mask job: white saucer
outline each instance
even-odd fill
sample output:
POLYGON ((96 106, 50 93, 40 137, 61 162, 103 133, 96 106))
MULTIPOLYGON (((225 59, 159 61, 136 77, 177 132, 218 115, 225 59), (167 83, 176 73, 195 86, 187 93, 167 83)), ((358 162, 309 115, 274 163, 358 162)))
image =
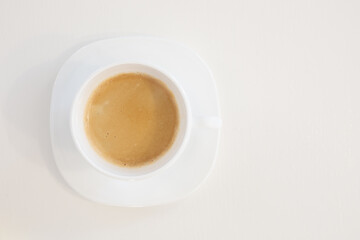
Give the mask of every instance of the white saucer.
POLYGON ((220 129, 197 126, 192 127, 190 139, 185 150, 175 163, 157 175, 139 180, 127 181, 110 177, 96 170, 85 160, 77 149, 71 137, 70 128, 70 108, 76 93, 83 82, 95 72, 100 69, 115 63, 126 63, 133 62, 147 64, 159 67, 172 75, 180 82, 188 97, 192 111, 196 116, 220 116, 215 83, 209 69, 201 59, 191 50, 181 45, 166 40, 149 37, 123 37, 95 42, 84 47, 71 56, 61 69, 55 82, 52 95, 50 122, 52 145, 56 163, 63 177, 74 190, 86 198, 103 204, 132 207, 158 205, 174 201, 183 198, 197 189, 206 178, 214 165, 219 139, 220 129))

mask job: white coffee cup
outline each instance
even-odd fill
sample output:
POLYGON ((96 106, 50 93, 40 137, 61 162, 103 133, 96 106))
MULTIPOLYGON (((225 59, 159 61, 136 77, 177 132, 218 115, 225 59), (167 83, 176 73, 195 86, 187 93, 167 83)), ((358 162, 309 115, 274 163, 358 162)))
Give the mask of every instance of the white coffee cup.
MULTIPOLYGON (((191 111, 186 95, 177 81, 164 71, 152 66, 136 63, 126 63, 113 65, 100 70, 94 74, 84 82, 77 94, 73 103, 70 121, 72 136, 78 149, 85 159, 95 168, 101 172, 110 176, 129 180, 141 178, 155 174, 169 166, 177 160, 179 155, 182 153, 188 141, 192 123, 194 118, 191 111), (84 121, 84 114, 86 105, 89 98, 93 91, 105 80, 113 76, 123 73, 135 73, 133 72, 145 73, 163 82, 174 95, 179 111, 179 129, 175 141, 167 152, 152 163, 141 167, 122 167, 111 163, 101 157, 92 147, 86 135, 84 121)), ((197 118, 196 123, 210 127, 219 127, 221 123, 218 117, 211 117, 205 116, 197 118)))

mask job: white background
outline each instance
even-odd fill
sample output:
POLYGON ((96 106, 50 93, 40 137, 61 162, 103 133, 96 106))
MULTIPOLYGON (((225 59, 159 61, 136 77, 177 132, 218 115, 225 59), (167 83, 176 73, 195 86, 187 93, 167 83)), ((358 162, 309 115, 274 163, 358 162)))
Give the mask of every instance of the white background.
POLYGON ((125 0, 23 1, 0 0, 0 239, 243 239, 249 240, 262 239, 327 239, 360 239, 360 8, 360 1, 323 0, 306 1, 182 0, 125 0), (66 185, 55 166, 50 145, 49 128, 49 109, 52 85, 59 69, 66 59, 80 47, 92 41, 127 34, 150 34, 185 43, 201 55, 213 71, 218 86, 222 115, 224 121, 218 158, 214 172, 200 190, 180 202, 158 207, 131 209, 98 205, 81 198, 66 185))

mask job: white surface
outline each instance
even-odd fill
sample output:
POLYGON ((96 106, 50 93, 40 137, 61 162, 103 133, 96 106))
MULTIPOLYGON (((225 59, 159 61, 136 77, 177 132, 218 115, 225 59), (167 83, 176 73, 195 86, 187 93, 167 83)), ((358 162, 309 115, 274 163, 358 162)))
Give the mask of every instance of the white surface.
MULTIPOLYGON (((153 206, 171 202, 182 199, 196 190, 209 174, 213 168, 218 147, 220 132, 220 128, 210 128, 205 125, 192 125, 190 119, 200 116, 219 117, 219 109, 217 96, 213 78, 208 68, 194 52, 178 44, 167 40, 146 37, 121 37, 94 42, 80 49, 65 62, 56 78, 52 94, 52 101, 50 117, 50 131, 54 156, 61 174, 71 187, 83 196, 94 201, 110 205, 121 206, 153 206), (96 85, 96 78, 105 79, 121 72, 138 70, 151 75, 159 79, 164 79, 159 72, 154 72, 155 67, 173 78, 168 85, 177 98, 180 108, 181 123, 179 137, 174 144, 182 142, 179 150, 168 165, 156 172, 151 172, 150 176, 142 176, 136 179, 130 177, 131 172, 125 175, 123 169, 109 172, 99 166, 93 167, 89 164, 93 157, 85 154, 72 138, 77 129, 82 128, 83 122, 83 116, 73 122, 82 122, 70 128, 69 124, 72 112, 78 112, 77 107, 73 108, 74 99, 89 98, 82 93, 89 93, 96 85), (154 66, 146 69, 143 65, 131 65, 121 64, 133 62, 154 66), (83 87, 86 80, 91 78, 95 80, 83 87), (181 103, 179 95, 185 96, 181 103), (178 70, 181 65, 186 71, 178 70), (103 77, 94 77, 99 75, 99 70, 103 77), (123 177, 122 179, 108 176, 123 177), (117 64, 115 68, 108 68, 117 64)), ((142 171, 150 170, 167 158, 166 157, 142 171)))
POLYGON ((213 0, 177 1, 156 0, 152 1, 126 0, 4 1, 0 2, 0 161, 0 239, 221 239, 307 239, 343 239, 358 240, 360 236, 360 67, 359 0, 272 1, 213 0), (152 34, 182 42, 197 51, 211 67, 217 83, 224 122, 217 164, 211 176, 198 191, 183 201, 165 206, 140 209, 131 209, 103 206, 82 199, 65 185, 54 164, 49 141, 49 104, 52 84, 61 65, 77 49, 90 41, 128 33, 152 34))

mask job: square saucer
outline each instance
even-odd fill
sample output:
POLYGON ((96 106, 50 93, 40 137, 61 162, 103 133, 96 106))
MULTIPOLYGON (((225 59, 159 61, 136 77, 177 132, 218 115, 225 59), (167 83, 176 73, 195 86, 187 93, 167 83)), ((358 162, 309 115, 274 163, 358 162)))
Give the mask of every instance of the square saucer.
POLYGON ((159 38, 134 36, 109 39, 95 42, 83 47, 73 54, 64 64, 59 72, 53 87, 50 116, 50 126, 52 146, 55 160, 60 172, 66 181, 77 193, 90 200, 108 205, 130 207, 134 207, 160 205, 182 199, 197 189, 210 173, 214 165, 220 137, 220 128, 210 128, 205 126, 193 125, 191 130, 190 139, 185 149, 174 164, 157 175, 135 180, 124 180, 111 177, 100 172, 91 166, 78 150, 71 136, 70 123, 70 112, 72 103, 83 82, 99 70, 111 65, 125 63, 138 63, 157 66, 172 75, 182 86, 187 95, 193 114, 197 116, 216 116, 220 118, 220 114, 216 86, 210 70, 197 54, 183 45, 159 38))

